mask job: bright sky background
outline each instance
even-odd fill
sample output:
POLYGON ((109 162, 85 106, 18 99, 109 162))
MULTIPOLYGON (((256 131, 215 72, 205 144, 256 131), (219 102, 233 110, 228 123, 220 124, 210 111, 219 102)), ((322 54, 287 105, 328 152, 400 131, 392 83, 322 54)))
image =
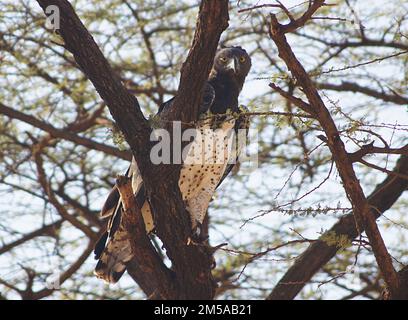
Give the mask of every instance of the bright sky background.
MULTIPOLYGON (((254 74, 249 74, 240 98, 240 103, 247 104, 253 97, 269 93, 268 80, 256 80, 254 74)), ((408 125, 407 107, 397 106, 388 106, 380 112, 380 118, 383 123, 399 124, 408 125)), ((257 190, 262 194, 262 185, 267 179, 270 184, 281 186, 284 184, 285 179, 278 181, 270 179, 267 171, 262 168, 252 173, 245 187, 257 190)), ((355 10, 359 15, 370 10, 375 12, 379 10, 383 12, 389 10, 387 0, 362 0, 357 2, 355 10)), ((320 220, 318 225, 310 218, 304 220, 305 225, 310 227, 303 235, 307 237, 316 238, 321 229, 329 228, 338 218, 334 215, 324 221, 320 220)), ((358 104, 364 104, 360 96, 330 92, 329 95, 332 100, 339 100, 338 104, 345 109, 350 108, 358 104)), ((238 223, 233 231, 231 228, 221 229, 237 242, 246 242, 251 236, 251 223, 242 228, 238 223)), ((217 210, 217 202, 222 203, 222 195, 230 182, 226 181, 218 192, 210 212, 216 217, 231 214, 225 210, 217 210)), ((368 67, 371 71, 386 74, 392 77, 399 72, 385 62, 383 63, 373 64, 368 67)), ((257 220, 256 222, 279 226, 282 220, 288 220, 280 214, 272 213, 257 220)), ((324 191, 329 194, 338 194, 340 185, 336 176, 332 175, 331 179, 325 184, 324 191)), ((18 200, 18 203, 26 202, 28 208, 36 205, 32 198, 20 193, 18 197, 10 197, 8 200, 11 208, 18 200)), ((259 210, 268 208, 252 206, 243 208, 239 214, 243 219, 249 218, 257 214, 259 210)), ((216 244, 224 240, 218 231, 211 234, 211 243, 216 244)), ((391 141, 392 132, 388 130, 379 130, 387 141, 391 141)), ((18 227, 21 231, 33 229, 31 223, 27 222, 18 227)), ((388 244, 395 240, 392 233, 385 233, 384 236, 388 244)), ((91 270, 96 262, 90 256, 85 265, 91 270)), ((3 255, 0 259, 0 267, 13 262, 6 259, 3 255)), ((253 71, 260 70, 264 67, 253 60, 253 71)), ((281 1, 289 7, 299 3, 299 1, 281 1)), ((133 283, 127 277, 120 281, 124 285, 133 283)), ((244 194, 242 190, 236 190, 237 201, 244 194)), ((317 198, 312 197, 306 202, 318 204, 317 198)), ((371 191, 374 185, 369 185, 364 188, 367 194, 371 191)), ((239 23, 239 19, 235 18, 229 23, 233 27, 235 23, 239 23)), ((105 199, 101 198, 99 203, 95 203, 96 207, 101 206, 105 199)), ((274 111, 282 110, 279 105, 272 106, 274 111)), ((336 205, 339 199, 333 198, 331 205, 336 205)), ((255 4, 270 3, 270 1, 256 1, 255 4)), ((381 180, 384 174, 374 173, 378 176, 377 180, 381 180)), ((346 144, 348 150, 353 150, 352 144, 346 144)), ((384 55, 389 54, 392 50, 384 50, 384 55)), ((49 264, 55 269, 57 262, 49 264)), ((379 19, 374 23, 381 24, 383 20, 379 19)), ((271 76, 266 71, 264 77, 271 76)), ((66 233, 66 237, 74 236, 66 233)), ((346 201, 343 196, 340 201, 346 201)), ((343 65, 336 65, 340 69, 343 65)), ((344 206, 348 206, 348 203, 344 202, 344 206)), ((233 11, 229 15, 234 16, 233 11)), ((280 275, 276 275, 277 281, 280 275)), ((117 171, 111 174, 116 175, 117 171)), ((316 180, 317 185, 320 180, 316 180)))

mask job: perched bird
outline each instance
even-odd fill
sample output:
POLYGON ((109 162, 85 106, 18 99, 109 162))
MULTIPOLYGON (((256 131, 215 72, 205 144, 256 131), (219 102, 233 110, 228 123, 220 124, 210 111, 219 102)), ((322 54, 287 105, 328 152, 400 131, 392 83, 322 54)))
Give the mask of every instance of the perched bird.
MULTIPOLYGON (((204 87, 203 96, 199 109, 200 119, 196 126, 197 135, 189 145, 182 166, 178 184, 187 210, 191 215, 192 235, 199 238, 201 231, 200 227, 205 217, 211 199, 216 189, 228 174, 235 164, 230 162, 232 158, 236 159, 240 150, 230 153, 230 141, 231 131, 236 132, 241 128, 247 128, 248 122, 246 116, 238 116, 241 112, 238 103, 238 96, 242 89, 245 79, 251 68, 251 59, 245 50, 240 47, 226 47, 217 52, 208 80, 204 87), (212 148, 203 155, 199 151, 197 159, 197 150, 202 150, 204 145, 212 148)), ((113 284, 118 281, 126 269, 126 264, 133 258, 129 239, 121 222, 122 206, 118 190, 114 187, 110 193, 101 211, 101 217, 110 217, 106 231, 94 247, 95 259, 99 260, 95 269, 95 276, 113 284)), ((132 178, 132 186, 137 204, 141 209, 147 233, 154 232, 154 222, 150 206, 145 196, 144 186, 135 160, 133 159, 126 175, 132 178)), ((171 109, 174 97, 160 106, 158 113, 159 118, 171 109)))

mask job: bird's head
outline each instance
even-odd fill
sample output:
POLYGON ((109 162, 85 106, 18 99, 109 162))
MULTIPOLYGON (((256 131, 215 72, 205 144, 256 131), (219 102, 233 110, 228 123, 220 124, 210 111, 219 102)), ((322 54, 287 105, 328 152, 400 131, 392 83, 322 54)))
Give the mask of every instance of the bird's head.
POLYGON ((239 82, 243 82, 249 71, 251 67, 251 60, 248 54, 243 48, 239 47, 227 47, 217 51, 214 61, 212 73, 215 73, 219 75, 223 75, 224 74, 234 78, 239 82))

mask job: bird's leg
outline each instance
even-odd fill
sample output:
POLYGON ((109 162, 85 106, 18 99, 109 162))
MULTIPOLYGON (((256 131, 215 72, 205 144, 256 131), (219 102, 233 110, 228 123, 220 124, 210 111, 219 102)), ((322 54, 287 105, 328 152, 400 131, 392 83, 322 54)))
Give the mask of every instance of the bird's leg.
POLYGON ((187 242, 188 245, 193 244, 197 244, 195 245, 202 244, 207 241, 208 241, 209 237, 203 233, 203 229, 202 224, 200 221, 196 220, 193 217, 194 221, 192 221, 192 228, 191 235, 188 237, 187 242))
POLYGON ((209 239, 208 235, 205 235, 203 231, 203 227, 201 222, 197 221, 195 221, 195 225, 192 229, 192 237, 194 241, 201 243, 206 241, 209 239))
POLYGON ((198 232, 202 231, 201 227, 202 227, 201 223, 198 223, 196 227, 192 232, 192 236, 188 237, 187 244, 188 245, 195 245, 204 247, 208 253, 208 254, 211 259, 210 264, 210 268, 215 270, 216 266, 216 262, 213 253, 217 250, 215 250, 210 246, 208 241, 209 237, 207 236, 203 237, 202 234, 197 234, 196 230, 201 230, 198 232))
POLYGON ((187 244, 201 244, 207 240, 208 240, 208 236, 204 234, 202 224, 208 206, 202 207, 199 202, 195 201, 198 199, 190 199, 185 201, 185 207, 190 216, 191 226, 191 233, 187 240, 187 244))

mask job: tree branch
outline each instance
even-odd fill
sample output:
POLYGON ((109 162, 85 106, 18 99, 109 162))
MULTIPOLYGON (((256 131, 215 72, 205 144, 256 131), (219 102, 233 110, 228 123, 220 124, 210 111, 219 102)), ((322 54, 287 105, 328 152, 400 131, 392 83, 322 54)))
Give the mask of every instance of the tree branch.
MULTIPOLYGON (((58 276, 57 284, 61 285, 75 273, 84 263, 92 252, 93 251, 93 247, 95 243, 95 239, 90 239, 89 243, 83 252, 73 264, 58 276)), ((42 299, 52 294, 57 288, 45 288, 36 292, 32 292, 24 297, 24 294, 22 295, 23 299, 36 300, 42 299)))
POLYGON ((349 92, 360 93, 374 98, 379 99, 385 102, 391 102, 400 105, 408 105, 408 97, 400 95, 395 94, 390 94, 372 89, 368 87, 362 86, 356 83, 349 82, 345 81, 342 81, 341 84, 325 83, 319 83, 315 82, 316 88, 323 89, 335 91, 344 91, 349 92))
POLYGON ((150 241, 146 234, 145 227, 141 212, 139 207, 135 202, 130 179, 124 176, 118 176, 116 185, 121 196, 123 207, 123 214, 122 218, 124 222, 124 226, 128 234, 134 256, 132 260, 127 266, 127 270, 132 277, 139 285, 148 297, 158 299, 173 299, 177 296, 173 282, 173 272, 166 267, 150 241))
MULTIPOLYGON (((189 216, 184 206, 178 186, 179 166, 169 165, 153 165, 150 161, 150 151, 153 143, 149 140, 151 129, 143 115, 137 100, 121 83, 91 36, 77 16, 69 2, 65 0, 37 0, 44 11, 48 5, 57 5, 60 10, 60 34, 64 40, 65 46, 73 55, 78 64, 91 81, 106 104, 130 146, 139 168, 155 218, 157 234, 163 242, 167 254, 172 262, 175 273, 174 279, 179 299, 210 299, 214 298, 215 286, 211 273, 211 253, 199 246, 186 246, 187 240, 191 233, 191 225, 189 216)), ((202 0, 192 47, 181 71, 181 79, 177 94, 167 120, 180 120, 187 122, 197 119, 199 106, 205 81, 207 80, 221 33, 228 26, 228 0, 202 0)))
MULTIPOLYGON (((287 41, 285 34, 287 32, 287 28, 279 23, 275 15, 271 14, 270 35, 272 39, 278 47, 279 56, 284 62, 303 90, 313 108, 319 122, 327 137, 327 144, 332 154, 346 193, 353 207, 354 215, 359 230, 365 230, 373 250, 376 260, 386 284, 391 292, 396 291, 399 285, 399 281, 396 271, 393 266, 391 257, 388 252, 380 233, 374 217, 370 213, 370 207, 355 173, 338 130, 327 108, 321 98, 309 76, 301 64, 296 57, 287 41)), ((313 7, 317 9, 325 1, 315 1, 308 11, 313 7)), ((303 16, 310 18, 311 14, 303 16)))
POLYGON ((383 299, 386 300, 408 300, 408 266, 404 266, 401 270, 398 271, 398 276, 400 280, 400 286, 397 292, 391 293, 388 289, 384 290, 383 295, 383 299))
POLYGON ((1 255, 24 243, 33 239, 37 237, 42 236, 49 235, 56 231, 60 227, 64 220, 62 219, 47 225, 45 225, 38 229, 34 231, 28 233, 19 239, 7 244, 0 248, 0 255, 1 255))
POLYGON ((408 180, 408 175, 405 175, 400 173, 396 173, 392 171, 390 171, 386 169, 370 163, 362 159, 361 158, 358 162, 366 166, 382 172, 389 174, 394 175, 403 179, 404 179, 408 180))
MULTIPOLYGON (((306 250, 287 271, 267 298, 273 300, 286 300, 293 299, 311 279, 313 275, 335 256, 339 248, 335 245, 329 245, 322 240, 318 240, 310 245, 306 250)), ((378 218, 394 204, 408 187, 408 180, 397 177, 393 175, 388 175, 383 182, 377 185, 375 189, 368 198, 370 208, 370 213, 374 219, 378 218)), ((340 236, 345 235, 351 241, 355 239, 363 230, 357 230, 353 213, 350 213, 340 218, 338 222, 331 227, 326 233, 333 233, 340 236)), ((400 157, 393 171, 397 173, 408 174, 408 156, 405 155, 400 157)))
POLYGON ((32 116, 23 113, 17 110, 11 108, 7 106, 0 102, 0 113, 5 115, 10 118, 19 120, 24 122, 49 133, 53 137, 67 140, 79 145, 82 145, 90 149, 100 151, 105 153, 111 155, 130 161, 131 157, 130 153, 126 151, 122 151, 116 148, 94 141, 94 140, 78 136, 78 135, 65 129, 58 129, 51 125, 41 121, 32 116))
POLYGON ((290 102, 304 111, 310 114, 313 118, 316 116, 314 111, 312 107, 307 103, 301 99, 294 96, 286 92, 281 88, 273 83, 270 83, 269 86, 274 90, 279 93, 279 94, 290 102))
POLYGON ((328 4, 324 4, 325 0, 314 0, 313 2, 301 17, 297 19, 292 21, 285 25, 281 25, 281 29, 282 33, 288 33, 293 32, 298 29, 304 26, 310 19, 315 12, 321 7, 328 4))
POLYGON ((372 154, 376 153, 383 154, 399 154, 408 155, 408 144, 403 147, 399 148, 376 147, 375 148, 374 143, 374 142, 371 143, 366 145, 365 145, 358 150, 352 153, 349 153, 349 157, 352 162, 357 162, 361 160, 362 158, 368 154, 372 154))
POLYGON ((145 147, 149 145, 150 128, 141 111, 138 101, 124 86, 109 64, 96 43, 85 27, 75 13, 73 8, 67 0, 39 0, 37 1, 45 12, 47 7, 51 5, 57 5, 60 11, 60 28, 58 31, 64 41, 65 48, 70 51, 81 69, 91 81, 98 92, 107 105, 113 117, 124 134, 128 143, 134 152, 141 171, 143 176, 143 170, 148 160, 146 153, 151 149, 145 147))
POLYGON ((213 63, 221 33, 228 27, 229 14, 228 16, 228 0, 220 0, 216 1, 208 0, 202 0, 197 21, 196 29, 193 42, 187 58, 182 67, 180 82, 178 89, 178 93, 174 101, 174 115, 171 120, 180 120, 184 122, 197 121, 199 114, 199 104, 201 100, 204 85, 208 78, 209 73, 213 63))
POLYGON ((40 145, 34 145, 32 150, 34 160, 36 165, 38 178, 40 184, 44 191, 47 195, 49 201, 55 208, 62 218, 68 221, 74 226, 80 230, 91 239, 96 240, 98 235, 89 227, 68 212, 64 206, 59 202, 55 195, 53 189, 52 191, 51 185, 47 180, 47 176, 44 168, 43 161, 41 154, 42 146, 40 145))
POLYGON ((386 41, 383 39, 370 39, 368 38, 360 39, 357 41, 353 41, 347 40, 339 42, 330 41, 328 40, 322 39, 316 36, 306 34, 297 32, 294 33, 300 36, 322 43, 329 47, 349 48, 370 47, 380 47, 395 48, 403 50, 408 50, 408 45, 404 43, 395 41, 386 41))

